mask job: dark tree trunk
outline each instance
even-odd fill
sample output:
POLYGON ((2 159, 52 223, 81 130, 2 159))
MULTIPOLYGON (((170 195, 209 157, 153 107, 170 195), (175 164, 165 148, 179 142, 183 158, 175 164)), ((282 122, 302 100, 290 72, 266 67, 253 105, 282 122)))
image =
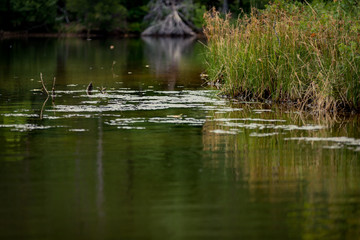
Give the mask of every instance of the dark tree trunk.
POLYGON ((229 10, 228 4, 228 0, 223 0, 222 12, 223 14, 227 14, 229 10))

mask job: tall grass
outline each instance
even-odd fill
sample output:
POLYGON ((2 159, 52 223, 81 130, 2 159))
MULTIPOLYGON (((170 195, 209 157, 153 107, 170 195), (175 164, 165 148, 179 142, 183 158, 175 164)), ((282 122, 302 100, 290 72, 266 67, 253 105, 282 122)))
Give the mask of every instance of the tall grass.
POLYGON ((335 2, 330 4, 320 3, 314 5, 277 1, 263 10, 253 9, 250 15, 233 20, 228 14, 224 19, 215 10, 205 13, 205 34, 208 40, 208 49, 206 57, 207 71, 211 83, 221 82, 222 86, 222 93, 231 97, 236 97, 246 100, 253 99, 295 103, 302 109, 311 109, 317 111, 335 111, 341 110, 360 111, 360 19, 357 13, 351 14, 344 11, 340 4, 335 2))

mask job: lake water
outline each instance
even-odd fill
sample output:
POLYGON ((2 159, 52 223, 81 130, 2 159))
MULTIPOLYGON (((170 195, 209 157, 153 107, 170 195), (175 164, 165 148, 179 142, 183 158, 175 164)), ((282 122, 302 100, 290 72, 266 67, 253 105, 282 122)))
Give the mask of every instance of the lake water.
POLYGON ((254 103, 244 104, 218 98, 215 90, 207 88, 200 78, 204 46, 194 39, 148 39, 133 39, 84 40, 80 39, 7 39, 0 42, 0 239, 251 239, 360 239, 360 117, 317 117, 254 103), (41 90, 40 71, 49 91, 52 87, 53 77, 56 76, 55 97, 48 97, 41 90), (86 87, 92 81, 94 88, 91 95, 86 93, 86 87), (102 94, 98 88, 107 90, 102 94))

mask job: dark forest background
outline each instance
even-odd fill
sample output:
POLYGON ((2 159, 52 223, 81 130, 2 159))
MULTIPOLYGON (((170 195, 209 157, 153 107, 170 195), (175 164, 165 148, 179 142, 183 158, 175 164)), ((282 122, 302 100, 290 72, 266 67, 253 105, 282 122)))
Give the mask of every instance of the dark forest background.
MULTIPOLYGON (((144 17, 149 13, 151 6, 156 1, 146 0, 47 0, 0 0, 0 31, 21 31, 33 33, 39 32, 73 33, 85 32, 102 33, 116 33, 120 34, 129 33, 139 33, 149 25, 149 21, 144 21, 144 17)), ((230 11, 236 14, 242 9, 247 12, 252 6, 263 8, 268 1, 264 0, 257 1, 251 0, 185 0, 181 3, 187 6, 187 12, 188 20, 194 23, 197 27, 201 28, 203 13, 210 8, 215 7, 220 10, 230 11)), ((166 4, 170 0, 159 0, 166 4)), ((179 3, 179 0, 174 1, 179 3)))
MULTIPOLYGON (((248 13, 252 7, 263 8, 270 2, 267 0, 130 0, 28 0, 0 0, 0 32, 50 33, 80 33, 123 34, 140 33, 152 22, 143 19, 148 14, 154 4, 173 4, 177 5, 181 3, 182 7, 181 11, 185 11, 186 21, 192 22, 197 28, 201 29, 203 22, 203 13, 213 7, 224 13, 229 11, 235 16, 242 12, 248 13)), ((344 0, 344 2, 350 2, 353 0, 344 0)))

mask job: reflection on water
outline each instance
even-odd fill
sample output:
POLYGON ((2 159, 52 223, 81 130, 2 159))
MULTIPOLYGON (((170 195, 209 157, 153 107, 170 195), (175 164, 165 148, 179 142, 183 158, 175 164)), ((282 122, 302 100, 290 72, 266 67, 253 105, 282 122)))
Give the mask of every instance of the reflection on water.
POLYGON ((285 112, 278 108, 253 103, 245 105, 217 98, 215 91, 202 88, 199 75, 202 70, 198 58, 202 47, 191 39, 167 40, 163 39, 103 40, 84 41, 76 39, 48 40, 7 40, 0 43, 6 54, 0 56, 0 214, 0 239, 7 239, 220 239, 355 239, 360 233, 360 130, 358 117, 344 118, 328 116, 315 117, 296 112, 285 112), (38 77, 41 70, 48 80, 57 77, 54 103, 44 102, 47 96, 42 93, 38 77), (86 93, 86 88, 91 80, 95 87, 91 96, 86 93), (95 88, 102 86, 107 88, 106 95, 95 88), (10 42, 15 47, 6 49, 10 42))
POLYGON ((157 77, 163 76, 165 73, 168 83, 168 90, 174 90, 177 79, 179 75, 179 69, 181 62, 184 53, 190 51, 196 39, 195 37, 181 38, 175 38, 170 40, 170 42, 168 38, 159 38, 143 37, 143 39, 146 44, 145 53, 147 58, 151 59, 150 63, 151 63, 150 67, 155 71, 157 77))
POLYGON ((286 218, 291 222, 302 218, 302 231, 303 237, 318 238, 332 238, 336 239, 351 238, 359 234, 359 218, 360 210, 359 206, 360 194, 359 156, 360 144, 358 136, 359 131, 358 118, 330 122, 307 119, 301 121, 301 114, 280 114, 270 111, 260 112, 254 108, 243 112, 222 113, 214 112, 212 120, 206 122, 203 128, 203 135, 204 151, 218 154, 208 154, 211 160, 205 165, 210 168, 230 170, 237 181, 246 182, 249 190, 249 200, 256 202, 268 202, 281 203, 292 202, 294 206, 287 212, 286 218), (354 138, 348 136, 353 134, 358 137, 354 138), (349 224, 353 226, 349 228, 349 224))

